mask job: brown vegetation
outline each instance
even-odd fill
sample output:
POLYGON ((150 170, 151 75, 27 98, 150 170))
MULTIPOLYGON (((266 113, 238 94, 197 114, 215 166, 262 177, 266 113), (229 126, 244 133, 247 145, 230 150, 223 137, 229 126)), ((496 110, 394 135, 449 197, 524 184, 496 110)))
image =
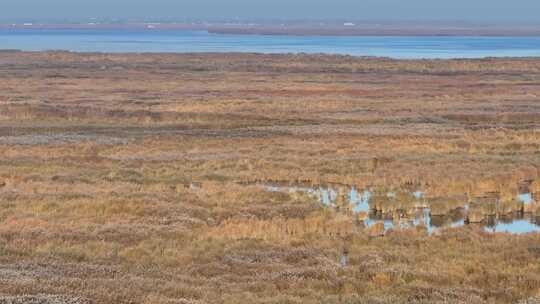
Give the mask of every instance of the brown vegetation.
MULTIPOLYGON (((327 208, 308 193, 265 190, 254 183, 373 189, 375 209, 383 214, 413 214, 417 208, 428 206, 438 222, 448 221, 447 217, 463 217, 463 202, 471 203, 468 220, 473 223, 527 209, 515 197, 529 191, 538 202, 540 195, 540 59, 431 60, 407 61, 333 56, 229 54, 182 55, 162 54, 94 54, 1 52, 0 61, 0 302, 34 301, 40 303, 507 303, 540 297, 539 234, 490 234, 473 225, 428 234, 425 228, 384 230, 380 223, 366 229, 362 224, 367 212, 354 215, 341 196, 336 208, 327 208), (425 191, 424 199, 413 198, 411 191, 425 191)), ((536 204, 529 204, 529 211, 540 214, 536 204)))

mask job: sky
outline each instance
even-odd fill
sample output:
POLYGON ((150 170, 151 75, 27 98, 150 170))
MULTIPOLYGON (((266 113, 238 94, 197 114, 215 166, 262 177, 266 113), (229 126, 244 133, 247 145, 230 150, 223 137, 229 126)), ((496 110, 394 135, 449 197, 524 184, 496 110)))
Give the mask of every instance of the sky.
POLYGON ((516 23, 527 22, 540 23, 540 0, 375 0, 0 0, 0 20, 29 20, 102 18, 136 19, 219 20, 233 19, 300 20, 341 20, 345 19, 356 20, 435 21, 506 22, 516 23))

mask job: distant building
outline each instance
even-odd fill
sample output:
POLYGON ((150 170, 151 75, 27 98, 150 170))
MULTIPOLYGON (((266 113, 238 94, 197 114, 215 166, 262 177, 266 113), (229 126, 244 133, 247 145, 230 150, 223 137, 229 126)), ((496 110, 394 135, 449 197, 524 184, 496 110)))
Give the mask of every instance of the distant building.
POLYGON ((342 25, 347 26, 355 26, 355 24, 350 22, 346 22, 348 23, 345 23, 342 25))

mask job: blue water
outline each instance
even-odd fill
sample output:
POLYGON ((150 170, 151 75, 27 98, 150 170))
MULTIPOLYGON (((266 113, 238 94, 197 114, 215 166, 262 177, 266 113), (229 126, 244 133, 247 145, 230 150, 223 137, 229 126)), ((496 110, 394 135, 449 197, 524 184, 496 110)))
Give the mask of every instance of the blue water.
POLYGON ((493 227, 485 227, 484 229, 489 232, 502 232, 518 234, 534 232, 540 232, 540 226, 529 221, 525 219, 521 219, 519 220, 515 220, 510 223, 505 223, 499 222, 493 227))
POLYGON ((540 57, 540 37, 455 37, 445 36, 423 37, 359 36, 336 37, 330 36, 281 36, 210 34, 206 32, 162 30, 49 30, 30 29, 0 29, 0 49, 16 49, 30 51, 53 50, 65 50, 81 52, 173 52, 177 53, 194 52, 245 52, 268 53, 319 53, 342 54, 361 56, 376 56, 398 58, 471 58, 494 57, 540 57))
MULTIPOLYGON (((428 233, 432 233, 444 228, 456 228, 466 225, 465 214, 446 222, 441 225, 432 223, 431 213, 429 207, 417 207, 416 217, 412 218, 406 218, 398 219, 395 223, 393 219, 370 218, 371 216, 363 221, 368 228, 377 223, 383 223, 386 230, 397 228, 405 229, 421 225, 427 228, 428 233)), ((504 232, 508 233, 519 234, 535 232, 540 233, 540 223, 531 214, 527 214, 527 219, 523 215, 506 222, 495 219, 494 224, 482 224, 486 232, 504 232)), ((336 206, 337 199, 339 195, 339 190, 329 187, 312 188, 308 187, 275 185, 263 185, 266 190, 274 192, 287 192, 292 193, 299 192, 309 194, 314 198, 318 198, 321 203, 328 207, 336 206)), ((348 200, 352 207, 352 211, 356 213, 369 213, 372 209, 370 205, 372 194, 369 190, 359 190, 353 187, 349 189, 348 200)), ((517 198, 525 204, 529 204, 533 203, 532 196, 530 193, 522 193, 517 198)), ((420 200, 424 198, 424 192, 420 191, 411 193, 413 197, 420 200)), ((468 203, 464 202, 463 210, 467 211, 469 207, 468 203)), ((396 193, 390 192, 386 195, 395 197, 396 193)))

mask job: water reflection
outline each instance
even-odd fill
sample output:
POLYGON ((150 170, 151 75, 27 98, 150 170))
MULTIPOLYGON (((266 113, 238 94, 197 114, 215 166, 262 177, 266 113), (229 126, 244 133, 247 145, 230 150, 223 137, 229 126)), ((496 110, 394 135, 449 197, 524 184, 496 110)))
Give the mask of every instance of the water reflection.
POLYGON ((430 233, 446 228, 454 228, 474 223, 483 227, 486 232, 503 232, 519 234, 533 232, 540 232, 540 221, 530 213, 525 217, 523 210, 530 210, 535 203, 531 193, 520 193, 515 199, 521 209, 506 213, 498 211, 501 204, 499 198, 474 198, 475 203, 471 206, 466 198, 428 198, 423 191, 415 191, 408 193, 400 193, 388 191, 382 193, 367 189, 359 190, 355 188, 325 186, 313 187, 292 186, 272 184, 263 184, 268 191, 299 192, 307 193, 328 207, 351 212, 357 216, 357 222, 366 227, 370 227, 382 222, 385 230, 396 229, 408 229, 420 226, 425 228, 430 233))
POLYGON ((540 226, 526 219, 521 219, 515 220, 509 223, 501 222, 496 223, 493 227, 485 227, 485 231, 496 232, 501 232, 521 234, 522 233, 536 232, 540 232, 540 226))
POLYGON ((526 204, 531 204, 533 201, 532 194, 530 193, 522 193, 518 195, 518 200, 526 204))
POLYGON ((349 195, 350 199, 350 203, 353 205, 352 210, 356 213, 365 212, 363 213, 368 213, 370 210, 369 202, 371 195, 369 191, 365 190, 363 191, 361 195, 359 195, 358 191, 354 188, 352 188, 349 195))

